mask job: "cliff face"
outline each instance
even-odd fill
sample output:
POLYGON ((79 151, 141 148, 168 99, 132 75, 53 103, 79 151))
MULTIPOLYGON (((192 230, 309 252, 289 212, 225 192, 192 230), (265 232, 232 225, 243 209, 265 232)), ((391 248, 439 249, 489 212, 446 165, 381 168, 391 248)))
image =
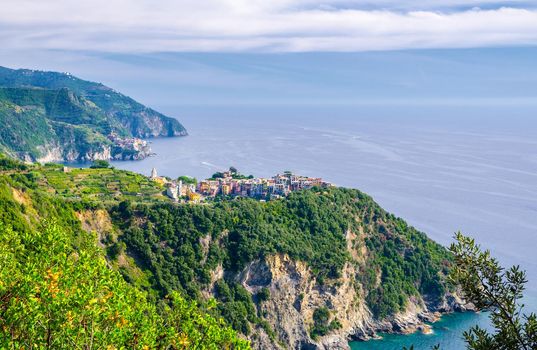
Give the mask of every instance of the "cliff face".
POLYGON ((362 267, 367 263, 368 251, 362 246, 357 251, 352 242, 358 237, 353 232, 346 232, 347 248, 354 261, 346 263, 339 278, 331 280, 320 285, 309 267, 303 262, 291 259, 288 255, 282 254, 271 255, 250 263, 245 269, 235 276, 236 280, 254 296, 263 289, 268 289, 270 298, 264 301, 255 301, 259 314, 263 315, 276 335, 272 340, 259 326, 256 331, 256 335, 250 338, 255 349, 282 349, 281 344, 286 344, 291 349, 349 349, 348 340, 367 340, 377 337, 376 332, 409 334, 418 331, 429 332, 428 323, 437 321, 443 313, 472 310, 472 305, 468 305, 454 292, 446 292, 442 298, 429 299, 426 294, 409 297, 404 310, 385 318, 377 319, 367 305, 365 287, 360 283, 362 267), (311 331, 315 323, 314 316, 315 311, 326 307, 330 312, 330 321, 339 321, 340 327, 323 336, 312 339, 311 331))
POLYGON ((29 152, 20 152, 17 156, 24 161, 45 163, 61 161, 72 162, 89 162, 97 160, 138 160, 143 159, 153 154, 149 145, 146 141, 139 139, 106 140, 99 143, 88 143, 83 140, 79 140, 75 137, 63 138, 63 142, 53 142, 37 146, 38 156, 29 152))
POLYGON ((341 277, 322 286, 318 286, 316 278, 306 264, 290 259, 287 255, 277 254, 251 263, 236 278, 253 296, 266 287, 270 292, 269 300, 258 302, 257 307, 277 335, 273 340, 260 328, 256 328, 256 335, 250 338, 255 349, 283 349, 282 344, 288 345, 290 349, 349 349, 348 341, 352 339, 367 340, 376 336, 376 332, 399 333, 407 334, 419 331, 427 331, 428 327, 425 323, 437 321, 442 313, 468 310, 466 305, 456 294, 448 293, 439 301, 427 302, 422 295, 410 299, 405 310, 385 319, 377 319, 366 305, 363 287, 358 281, 358 269, 351 263, 346 263, 341 277), (336 320, 341 324, 340 328, 314 340, 310 335, 314 322, 314 312, 321 308, 329 308, 331 321, 336 320))
POLYGON ((187 136, 187 131, 175 119, 169 118, 149 108, 141 107, 141 109, 132 111, 127 115, 120 113, 115 114, 112 110, 110 116, 117 116, 121 121, 125 128, 129 129, 133 136, 141 138, 163 137, 187 136))
MULTIPOLYGON (((254 295, 262 288, 268 288, 270 295, 269 300, 261 302, 258 306, 275 332, 278 340, 294 349, 329 349, 347 348, 347 336, 357 329, 367 330, 371 328, 371 313, 365 305, 359 289, 354 279, 355 270, 349 263, 345 266, 342 277, 332 285, 318 286, 315 277, 304 263, 298 261, 294 261, 285 255, 273 255, 249 265, 239 276, 240 283, 254 295), (313 312, 322 307, 328 307, 331 311, 331 317, 338 320, 343 325, 340 329, 316 341, 312 340, 310 336, 310 330, 313 325, 313 312)), ((267 336, 259 340, 253 339, 254 348, 261 349, 279 348, 278 342, 271 341, 267 336)))

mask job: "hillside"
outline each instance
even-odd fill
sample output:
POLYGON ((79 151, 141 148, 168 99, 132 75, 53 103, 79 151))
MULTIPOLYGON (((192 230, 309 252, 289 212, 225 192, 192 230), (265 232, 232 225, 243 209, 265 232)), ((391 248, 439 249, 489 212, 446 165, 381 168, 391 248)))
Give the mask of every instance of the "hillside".
POLYGON ((169 137, 186 135, 186 130, 177 120, 163 115, 101 84, 82 80, 68 74, 27 70, 16 70, 0 67, 0 122, 8 126, 0 132, 0 150, 12 156, 29 161, 83 161, 99 159, 141 159, 150 154, 150 148, 144 138, 163 136, 169 137))
MULTIPOLYGON (((210 318, 222 318, 236 331, 251 340, 253 347, 261 349, 318 349, 347 348, 348 338, 368 339, 378 332, 411 332, 424 327, 424 321, 434 321, 441 313, 465 309, 461 301, 445 279, 452 259, 448 251, 399 219, 381 209, 370 197, 357 190, 340 188, 314 189, 295 192, 285 198, 264 202, 246 198, 201 204, 179 204, 170 202, 163 194, 161 185, 135 173, 111 169, 70 169, 54 165, 25 165, 2 157, 0 180, 0 221, 23 237, 42 228, 44 220, 53 221, 70 241, 74 250, 92 249, 106 256, 108 266, 121 274, 129 289, 142 293, 149 304, 158 304, 177 294, 187 302, 196 302, 210 318)), ((10 247, 11 243, 4 238, 3 244, 10 247)))
POLYGON ((185 298, 177 293, 170 293, 167 298, 157 301, 149 297, 147 293, 126 282, 117 271, 111 269, 94 232, 86 231, 80 215, 92 205, 88 202, 66 200, 52 193, 53 189, 47 185, 44 176, 46 169, 20 163, 0 156, 0 305, 2 312, 0 319, 0 348, 106 349, 180 349, 195 348, 219 350, 224 349, 250 349, 249 344, 219 318, 211 315, 211 301, 202 304, 185 298))

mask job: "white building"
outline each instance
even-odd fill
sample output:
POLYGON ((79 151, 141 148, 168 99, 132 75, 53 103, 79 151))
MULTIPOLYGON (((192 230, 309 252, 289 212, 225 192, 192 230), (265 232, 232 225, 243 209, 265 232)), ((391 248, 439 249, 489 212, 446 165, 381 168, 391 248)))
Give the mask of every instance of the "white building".
POLYGON ((151 172, 151 174, 150 178, 153 179, 159 178, 158 177, 158 176, 156 168, 153 168, 151 172))
POLYGON ((167 187, 166 191, 166 195, 175 201, 178 201, 179 199, 180 188, 176 184, 172 183, 167 187))

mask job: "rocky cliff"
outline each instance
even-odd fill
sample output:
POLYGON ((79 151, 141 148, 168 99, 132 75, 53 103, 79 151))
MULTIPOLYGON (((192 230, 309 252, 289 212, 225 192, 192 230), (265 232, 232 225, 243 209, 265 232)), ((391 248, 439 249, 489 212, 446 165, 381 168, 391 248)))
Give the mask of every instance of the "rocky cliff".
POLYGON ((153 154, 147 141, 133 138, 122 144, 113 142, 93 145, 93 147, 82 147, 82 144, 72 139, 68 140, 62 144, 55 142, 55 143, 38 146, 39 156, 35 157, 31 154, 27 152, 22 152, 18 154, 18 158, 28 162, 32 162, 36 161, 42 163, 56 162, 60 161, 71 162, 89 162, 97 160, 141 160, 153 154))
POLYGON ((268 288, 270 295, 269 300, 258 302, 257 306, 276 334, 272 340, 262 328, 257 328, 251 339, 254 349, 349 349, 348 341, 353 340, 366 340, 376 337, 377 332, 409 334, 418 331, 427 331, 428 327, 426 323, 438 320, 441 314, 457 311, 464 311, 470 308, 455 293, 448 293, 439 301, 429 302, 418 296, 410 299, 404 311, 385 319, 377 319, 366 305, 363 288, 357 280, 358 269, 350 263, 345 266, 341 278, 331 281, 326 285, 320 287, 310 269, 302 262, 291 259, 285 255, 278 254, 253 262, 236 278, 253 296, 263 288, 268 288), (314 311, 320 308, 327 308, 330 312, 330 320, 337 320, 342 327, 316 339, 312 339, 310 332, 314 324, 314 311))

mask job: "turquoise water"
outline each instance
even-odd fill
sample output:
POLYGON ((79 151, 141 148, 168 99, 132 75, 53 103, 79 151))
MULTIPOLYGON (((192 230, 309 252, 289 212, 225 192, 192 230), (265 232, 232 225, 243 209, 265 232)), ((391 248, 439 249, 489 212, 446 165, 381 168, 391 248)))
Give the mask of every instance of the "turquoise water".
POLYGON ((477 324, 483 327, 487 326, 487 314, 463 313, 456 313, 454 314, 446 315, 439 321, 433 324, 433 334, 426 334, 419 332, 409 335, 398 335, 382 334, 382 339, 365 342, 351 342, 351 350, 401 350, 404 346, 409 347, 413 345, 416 350, 429 349, 436 344, 440 344, 442 350, 453 350, 464 349, 465 345, 462 336, 464 331, 477 324))

